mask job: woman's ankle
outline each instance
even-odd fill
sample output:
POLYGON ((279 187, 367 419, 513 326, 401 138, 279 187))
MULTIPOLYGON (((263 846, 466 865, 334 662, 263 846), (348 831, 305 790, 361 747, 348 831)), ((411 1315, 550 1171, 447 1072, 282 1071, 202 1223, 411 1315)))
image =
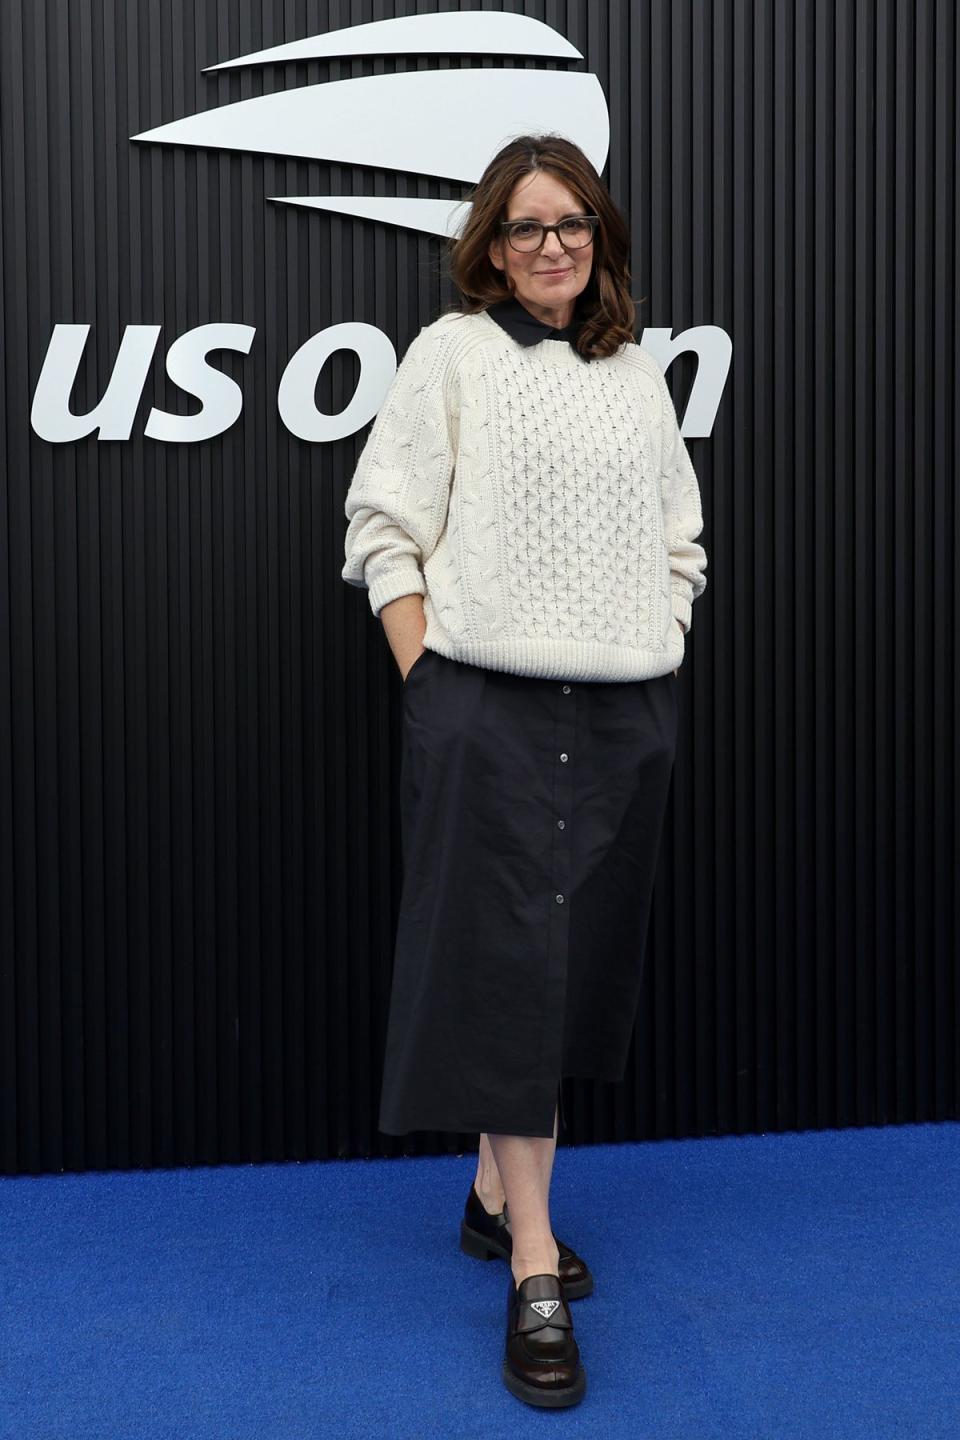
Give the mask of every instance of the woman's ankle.
POLYGON ((474 1181, 474 1187, 486 1210, 493 1215, 499 1213, 504 1209, 505 1199, 505 1193, 498 1171, 491 1172, 488 1168, 480 1166, 474 1181))
POLYGON ((523 1255, 517 1254, 515 1249, 511 1259, 511 1267, 515 1284, 518 1288, 524 1279, 533 1274, 547 1274, 558 1275, 559 1255, 555 1242, 551 1247, 545 1247, 541 1250, 532 1250, 523 1255))
POLYGON ((481 1133, 478 1155, 478 1163, 474 1186, 486 1210, 492 1214, 498 1214, 504 1209, 505 1194, 500 1174, 486 1135, 481 1133))

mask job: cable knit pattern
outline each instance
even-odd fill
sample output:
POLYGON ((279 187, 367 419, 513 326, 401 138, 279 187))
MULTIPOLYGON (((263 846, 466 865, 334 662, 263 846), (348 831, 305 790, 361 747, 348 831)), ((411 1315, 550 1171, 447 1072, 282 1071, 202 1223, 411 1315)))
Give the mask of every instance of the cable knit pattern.
POLYGON ((425 645, 445 656, 496 669, 551 678, 606 680, 643 679, 667 673, 681 663, 693 600, 705 590, 706 554, 696 540, 703 527, 699 488, 662 371, 653 357, 634 343, 605 359, 584 362, 564 339, 522 346, 489 316, 448 314, 423 327, 408 348, 360 456, 346 499, 345 582, 367 587, 374 616, 391 600, 409 592, 424 595, 425 645))

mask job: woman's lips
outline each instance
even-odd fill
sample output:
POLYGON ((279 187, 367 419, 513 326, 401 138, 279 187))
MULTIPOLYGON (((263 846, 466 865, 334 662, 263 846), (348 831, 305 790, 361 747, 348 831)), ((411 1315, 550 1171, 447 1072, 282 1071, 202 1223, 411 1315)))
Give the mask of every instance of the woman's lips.
POLYGON ((555 270, 545 270, 537 273, 541 275, 547 275, 551 276, 564 275, 572 273, 572 266, 555 270))

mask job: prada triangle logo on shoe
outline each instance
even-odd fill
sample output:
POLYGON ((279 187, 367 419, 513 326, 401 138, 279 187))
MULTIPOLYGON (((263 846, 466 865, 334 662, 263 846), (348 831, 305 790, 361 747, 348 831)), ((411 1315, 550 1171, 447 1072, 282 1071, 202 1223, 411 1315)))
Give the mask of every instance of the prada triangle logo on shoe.
POLYGON ((528 1302, 535 1311, 548 1320, 561 1303, 558 1299, 542 1299, 528 1302))

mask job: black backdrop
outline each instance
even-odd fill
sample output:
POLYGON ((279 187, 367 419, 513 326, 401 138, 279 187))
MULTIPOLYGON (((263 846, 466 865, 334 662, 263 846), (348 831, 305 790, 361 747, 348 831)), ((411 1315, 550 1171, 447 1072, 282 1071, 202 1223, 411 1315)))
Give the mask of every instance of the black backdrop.
MULTIPOLYGON (((201 67, 288 40, 434 7, 310 0, 5 0, 0 7, 0 418, 0 1164, 6 1173, 463 1149, 475 1136, 380 1137, 375 1124, 401 860, 398 828, 400 678, 365 596, 342 583, 343 498, 366 428, 346 441, 311 445, 292 436, 277 416, 277 379, 294 349, 323 326, 359 319, 385 330, 399 352, 449 298, 436 239, 385 224, 270 203, 265 196, 345 193, 461 197, 466 185, 378 169, 131 143, 133 133, 195 111, 283 87, 437 65, 558 65, 595 72, 610 104, 611 146, 604 177, 631 222, 638 327, 716 325, 731 336, 734 362, 711 435, 688 442, 700 478, 710 570, 681 673, 682 729, 651 922, 646 985, 626 1082, 619 1087, 566 1082, 573 1141, 897 1122, 958 1117, 957 730, 957 10, 952 4, 663 0, 523 4, 581 49, 583 62, 413 56, 316 61, 201 75, 201 67), (80 414, 97 404, 127 323, 163 326, 130 440, 49 443, 30 428, 31 402, 54 324, 92 325, 71 405, 80 414), (223 436, 188 446, 143 436, 151 404, 186 415, 197 406, 164 375, 163 351, 174 337, 213 319, 257 326, 250 353, 216 359, 243 386, 244 413, 223 436)), ((318 407, 341 410, 358 380, 356 357, 341 351, 320 374, 318 407)), ((695 363, 686 355, 668 373, 682 416, 695 363)))

